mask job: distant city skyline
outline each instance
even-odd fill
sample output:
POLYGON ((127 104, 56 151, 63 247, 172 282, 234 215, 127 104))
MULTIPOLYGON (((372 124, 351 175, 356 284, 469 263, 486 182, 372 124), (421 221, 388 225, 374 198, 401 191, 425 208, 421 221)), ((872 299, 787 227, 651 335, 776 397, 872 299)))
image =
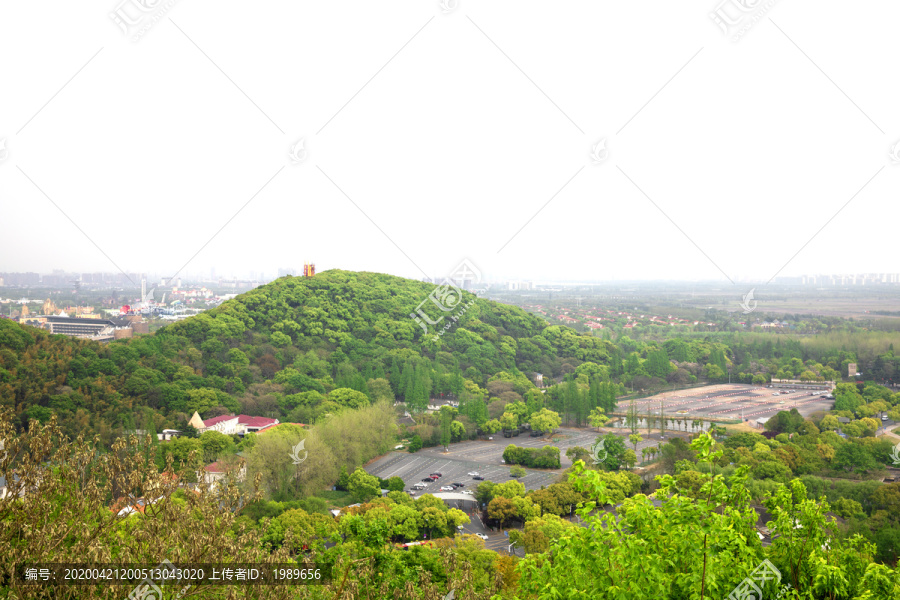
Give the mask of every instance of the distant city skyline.
MULTIPOLYGON (((38 285, 30 282, 37 277, 42 280, 38 283, 43 287, 73 287, 76 280, 93 286, 109 283, 119 286, 132 284, 140 288, 142 279, 146 282, 148 288, 156 286, 172 287, 174 281, 157 273, 126 273, 106 271, 92 272, 68 271, 61 269, 53 269, 49 272, 30 271, 20 272, 0 272, 0 286, 8 287, 38 285)), ((858 272, 854 273, 821 273, 777 276, 771 283, 777 285, 859 285, 884 283, 889 284, 900 284, 900 272, 858 272)), ((588 279, 533 279, 488 274, 482 274, 483 281, 491 283, 518 283, 532 285, 592 285, 638 283, 693 283, 724 284, 719 280, 711 279, 705 280, 670 279, 643 280, 637 279, 596 280, 588 279)), ((231 273, 214 269, 205 274, 188 272, 175 278, 184 284, 225 281, 268 282, 287 275, 302 276, 303 265, 297 268, 289 267, 279 267, 269 272, 257 270, 246 273, 231 273)), ((437 283, 443 281, 447 276, 410 278, 437 283)), ((762 280, 735 280, 735 284, 766 284, 762 280)), ((317 272, 328 270, 317 267, 317 272)))

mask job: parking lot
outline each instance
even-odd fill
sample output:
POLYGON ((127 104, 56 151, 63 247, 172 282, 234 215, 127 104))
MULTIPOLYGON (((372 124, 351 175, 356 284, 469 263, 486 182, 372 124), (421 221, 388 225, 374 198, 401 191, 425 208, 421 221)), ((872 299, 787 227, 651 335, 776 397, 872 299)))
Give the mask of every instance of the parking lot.
MULTIPOLYGON (((741 384, 722 384, 717 385, 665 393, 635 401, 636 410, 641 414, 646 414, 649 408, 657 414, 662 400, 666 419, 695 419, 738 420, 743 419, 753 421, 759 418, 771 417, 780 411, 788 411, 795 407, 803 416, 808 416, 816 411, 826 411, 832 408, 833 400, 820 397, 825 391, 797 390, 782 390, 777 387, 756 386, 741 384)), ((623 412, 629 410, 630 402, 623 401, 618 404, 618 411, 623 412)))
MULTIPOLYGON (((510 474, 510 466, 502 463, 502 454, 507 444, 514 443, 512 439, 501 438, 502 442, 496 439, 492 441, 473 441, 451 444, 449 453, 444 453, 437 449, 424 449, 414 454, 403 452, 393 452, 378 459, 366 467, 366 472, 386 479, 393 476, 403 478, 407 490, 433 472, 442 472, 442 477, 435 482, 427 484, 425 488, 416 494, 438 493, 441 486, 449 485, 456 482, 465 484, 455 492, 461 493, 465 490, 474 491, 480 482, 466 473, 477 472, 487 480, 499 483, 511 480, 510 474)), ((529 489, 537 489, 555 482, 562 470, 550 472, 527 469, 527 476, 518 479, 529 489)))
MULTIPOLYGON (((487 481, 498 483, 510 481, 510 466, 502 462, 503 452, 508 445, 537 448, 550 445, 560 448, 561 469, 552 470, 525 469, 527 474, 518 480, 530 491, 559 481, 562 473, 572 462, 564 455, 567 449, 575 446, 590 449, 597 439, 610 431, 625 438, 626 448, 635 448, 627 439, 630 429, 621 426, 598 433, 596 429, 559 428, 550 439, 531 437, 526 433, 510 438, 497 434, 493 438, 451 444, 447 453, 441 448, 423 449, 413 454, 403 451, 395 451, 378 458, 365 467, 367 472, 385 479, 394 476, 401 477, 407 491, 432 473, 439 472, 443 474, 436 482, 428 482, 423 489, 416 491, 415 498, 424 494, 440 494, 440 487, 457 482, 465 485, 454 490, 456 494, 468 490, 474 492, 481 481, 473 479, 468 472, 477 472, 487 481)), ((662 400, 666 419, 676 419, 677 424, 667 424, 665 439, 660 436, 657 420, 652 434, 641 431, 643 441, 637 445, 637 456, 640 461, 642 449, 664 443, 676 435, 686 437, 693 429, 690 424, 695 418, 703 421, 703 430, 708 429, 711 420, 742 419, 750 421, 796 407, 805 417, 817 410, 830 410, 834 400, 820 398, 820 391, 810 395, 810 390, 788 391, 774 395, 779 389, 739 384, 722 384, 663 394, 635 401, 635 406, 639 414, 646 414, 649 408, 657 412, 662 400)), ((448 505, 467 512, 471 521, 459 534, 487 534, 486 547, 505 552, 510 542, 505 534, 485 527, 479 518, 475 500, 472 495, 470 500, 447 500, 448 505)), ((628 410, 631 402, 620 402, 618 409, 621 413, 628 410)), ((646 425, 642 418, 640 425, 642 430, 646 425)))
MULTIPOLYGON (((441 448, 423 449, 416 453, 392 452, 376 460, 367 467, 368 472, 383 478, 398 476, 404 480, 406 490, 433 472, 441 472, 443 476, 416 494, 437 493, 442 486, 457 482, 465 484, 455 492, 474 491, 479 482, 466 473, 476 471, 487 480, 498 482, 510 481, 510 466, 502 463, 502 453, 508 445, 537 448, 550 445, 560 448, 561 468, 553 471, 526 469, 527 475, 519 479, 529 491, 556 482, 564 469, 572 465, 565 455, 567 449, 574 446, 590 449, 600 434, 594 429, 559 428, 550 440, 540 437, 531 437, 526 433, 510 438, 497 434, 490 440, 478 440, 453 443, 445 454, 441 448)), ((656 413, 662 400, 666 420, 675 420, 667 425, 666 439, 678 432, 685 436, 693 431, 692 422, 696 419, 703 421, 702 429, 708 429, 710 420, 744 419, 751 422, 761 417, 771 417, 779 411, 795 408, 804 416, 832 408, 833 400, 820 397, 822 392, 806 390, 785 390, 740 384, 722 384, 661 394, 635 401, 635 407, 640 415, 651 409, 656 413)), ((642 432, 643 441, 637 445, 637 455, 640 460, 642 448, 656 446, 665 440, 660 438, 657 421, 653 428, 658 430, 650 435, 642 432)), ((611 431, 626 438, 630 430, 620 426, 611 431)), ((619 402, 619 412, 628 411, 631 402, 619 402)), ((642 418, 639 428, 644 429, 646 425, 642 418)), ((626 439, 626 447, 633 447, 626 439)))

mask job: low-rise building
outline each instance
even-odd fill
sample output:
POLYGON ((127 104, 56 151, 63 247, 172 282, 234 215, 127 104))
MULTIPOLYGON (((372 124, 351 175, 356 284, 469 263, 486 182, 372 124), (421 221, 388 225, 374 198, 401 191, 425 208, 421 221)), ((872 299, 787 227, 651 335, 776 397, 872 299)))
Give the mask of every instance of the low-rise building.
POLYGON ((278 424, 278 419, 245 415, 224 415, 205 420, 200 419, 199 414, 195 411, 189 423, 201 433, 208 431, 216 431, 228 435, 244 435, 248 433, 256 433, 278 424))

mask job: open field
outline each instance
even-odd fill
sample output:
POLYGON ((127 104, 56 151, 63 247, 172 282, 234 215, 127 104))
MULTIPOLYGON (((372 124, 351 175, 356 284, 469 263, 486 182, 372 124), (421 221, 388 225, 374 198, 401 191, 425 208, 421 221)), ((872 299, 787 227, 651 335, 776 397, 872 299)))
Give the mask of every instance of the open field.
MULTIPOLYGON (((800 390, 791 390, 786 393, 778 388, 740 384, 721 384, 661 394, 634 401, 635 407, 639 415, 646 415, 650 409, 658 418, 661 402, 666 420, 681 419, 681 430, 690 432, 690 422, 695 419, 726 420, 747 420, 754 421, 759 418, 771 417, 780 411, 796 408, 805 417, 816 411, 826 411, 832 408, 834 401, 819 397, 826 391, 800 390)), ((621 401, 618 405, 618 411, 624 413, 629 409, 630 401, 621 401)))

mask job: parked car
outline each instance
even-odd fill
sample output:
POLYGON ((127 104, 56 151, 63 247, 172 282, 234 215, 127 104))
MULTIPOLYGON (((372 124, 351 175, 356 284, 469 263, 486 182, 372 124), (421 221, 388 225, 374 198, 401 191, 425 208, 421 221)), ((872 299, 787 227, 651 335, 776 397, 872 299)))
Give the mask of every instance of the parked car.
POLYGON ((474 492, 471 490, 463 490, 462 493, 465 494, 470 495, 474 495, 474 492))
POLYGON ((435 472, 430 474, 433 477, 442 477, 442 473, 438 472, 435 472))
POLYGON ((427 478, 422 479, 422 482, 429 483, 433 482, 433 480, 431 477, 427 477, 427 478))
POLYGON ((883 421, 887 421, 888 419, 889 418, 885 415, 882 415, 881 420, 883 421))
POLYGON ((468 476, 474 476, 480 474, 477 472, 473 472, 475 471, 467 473, 468 476))
POLYGON ((477 480, 484 480, 484 477, 480 475, 476 475, 472 477, 474 478, 472 479, 477 480))
POLYGON ((408 492, 410 496, 415 496, 417 493, 416 489, 411 489, 408 492))
POLYGON ((486 534, 480 533, 478 533, 474 534, 483 540, 488 540, 488 536, 486 534))
POLYGON ((440 489, 440 491, 453 491, 456 489, 452 486, 448 486, 442 486, 440 489))

